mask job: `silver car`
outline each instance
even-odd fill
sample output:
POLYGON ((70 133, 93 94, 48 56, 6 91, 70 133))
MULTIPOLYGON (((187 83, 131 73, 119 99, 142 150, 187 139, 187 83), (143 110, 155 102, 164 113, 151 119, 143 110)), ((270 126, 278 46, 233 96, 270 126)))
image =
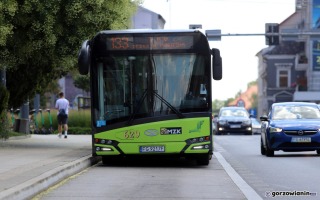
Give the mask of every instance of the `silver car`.
POLYGON ((252 126, 252 130, 253 134, 261 134, 261 123, 258 119, 254 118, 251 118, 252 126))

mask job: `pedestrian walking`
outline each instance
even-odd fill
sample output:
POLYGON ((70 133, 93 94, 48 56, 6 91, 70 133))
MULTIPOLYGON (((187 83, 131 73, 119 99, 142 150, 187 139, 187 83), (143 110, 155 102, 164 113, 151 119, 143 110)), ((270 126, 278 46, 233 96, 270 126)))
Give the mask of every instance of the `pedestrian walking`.
POLYGON ((59 98, 56 102, 55 107, 56 108, 58 112, 57 112, 58 130, 58 137, 61 138, 62 136, 62 134, 64 134, 64 138, 67 138, 68 126, 68 114, 69 102, 66 98, 65 100, 64 93, 62 92, 59 93, 59 98))

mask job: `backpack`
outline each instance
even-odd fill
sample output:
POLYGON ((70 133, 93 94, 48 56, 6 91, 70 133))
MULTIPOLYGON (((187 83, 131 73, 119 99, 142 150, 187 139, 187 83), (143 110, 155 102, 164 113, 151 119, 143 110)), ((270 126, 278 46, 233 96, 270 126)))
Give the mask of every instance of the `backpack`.
POLYGON ((58 115, 62 116, 66 116, 67 115, 65 109, 59 109, 59 114, 58 115))

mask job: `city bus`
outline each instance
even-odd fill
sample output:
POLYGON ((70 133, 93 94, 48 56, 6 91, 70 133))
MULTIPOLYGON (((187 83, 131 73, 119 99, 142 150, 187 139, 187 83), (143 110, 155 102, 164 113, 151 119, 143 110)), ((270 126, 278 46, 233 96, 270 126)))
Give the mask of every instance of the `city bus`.
POLYGON ((213 152, 212 119, 212 79, 219 81, 222 77, 222 61, 219 49, 210 49, 207 37, 199 30, 108 30, 98 32, 92 39, 84 41, 79 52, 78 63, 78 71, 83 75, 90 73, 92 134, 92 150, 93 156, 101 156, 103 164, 111 163, 117 160, 134 156, 176 156, 183 159, 194 159, 198 165, 209 165, 213 152))

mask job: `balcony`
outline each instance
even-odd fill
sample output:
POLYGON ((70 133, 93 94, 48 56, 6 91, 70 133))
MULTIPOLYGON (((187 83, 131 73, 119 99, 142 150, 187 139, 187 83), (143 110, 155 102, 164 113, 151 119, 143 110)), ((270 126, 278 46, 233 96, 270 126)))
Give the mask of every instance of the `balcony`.
POLYGON ((318 91, 295 91, 293 97, 293 101, 307 101, 316 102, 320 101, 320 92, 318 91))
POLYGON ((306 71, 308 68, 308 58, 304 55, 299 55, 297 54, 295 58, 295 70, 300 71, 306 71))

